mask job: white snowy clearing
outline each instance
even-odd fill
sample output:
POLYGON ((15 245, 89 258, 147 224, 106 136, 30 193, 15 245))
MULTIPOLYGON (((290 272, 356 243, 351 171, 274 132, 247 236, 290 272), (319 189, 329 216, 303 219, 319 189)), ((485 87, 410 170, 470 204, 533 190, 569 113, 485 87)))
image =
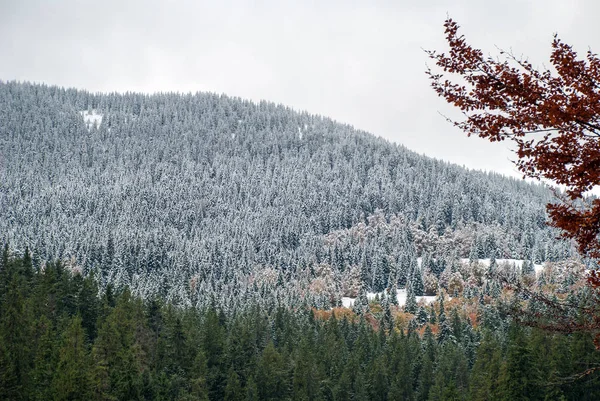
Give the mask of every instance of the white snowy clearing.
MULTIPOLYGON (((406 305, 407 295, 406 289, 399 289, 397 292, 397 296, 398 304, 401 306, 406 305)), ((416 296, 417 303, 423 301, 427 304, 433 302, 438 296, 416 296)), ((351 308, 354 304, 355 298, 343 297, 342 300, 342 305, 347 308, 351 308)), ((369 300, 374 299, 377 295, 381 296, 384 293, 367 293, 367 297, 369 300)))
POLYGON ((89 131, 93 126, 98 127, 99 127, 102 121, 103 117, 103 115, 99 113, 94 109, 90 111, 88 110, 78 112, 82 115, 87 128, 89 131))
MULTIPOLYGON (((509 264, 514 264, 516 267, 521 268, 524 260, 510 259, 496 259, 497 265, 508 263, 509 264)), ((491 258, 487 258, 485 259, 479 259, 478 262, 488 267, 490 266, 491 258)), ((542 264, 534 264, 534 268, 536 275, 542 271, 544 267, 542 264)), ((470 260, 467 258, 460 258, 461 262, 468 264, 470 260)), ((420 256, 417 261, 420 268, 422 264, 422 259, 420 256)))
MULTIPOLYGON (((522 267, 523 260, 511 259, 495 259, 498 265, 506 263, 513 264, 518 268, 522 267)), ((405 305, 407 297, 406 289, 398 289, 397 294, 398 304, 401 306, 405 305)), ((418 304, 422 301, 427 304, 433 302, 438 296, 416 296, 417 302, 418 304)), ((347 297, 342 297, 342 303, 343 307, 350 308, 354 305, 355 298, 347 297)), ((536 275, 542 271, 544 267, 542 264, 534 264, 534 268, 536 275)), ((384 293, 367 293, 367 297, 369 300, 373 299, 378 295, 380 296, 384 293)), ((489 267, 490 263, 490 258, 485 259, 479 259, 478 261, 484 265, 489 267)), ((461 262, 469 264, 469 258, 463 258, 462 257, 461 262)), ((421 266, 422 258, 418 257, 417 261, 419 266, 421 266)))
MULTIPOLYGON (((516 267, 521 268, 524 260, 510 259, 496 259, 497 265, 500 265, 506 263, 510 264, 514 264, 516 267)), ((537 276, 543 269, 545 267, 541 264, 534 264, 534 269, 537 276)), ((490 263, 490 259, 489 258, 485 259, 479 259, 479 263, 481 263, 488 267, 489 267, 490 263)), ((460 261, 464 263, 469 263, 469 258, 464 258, 460 261)))

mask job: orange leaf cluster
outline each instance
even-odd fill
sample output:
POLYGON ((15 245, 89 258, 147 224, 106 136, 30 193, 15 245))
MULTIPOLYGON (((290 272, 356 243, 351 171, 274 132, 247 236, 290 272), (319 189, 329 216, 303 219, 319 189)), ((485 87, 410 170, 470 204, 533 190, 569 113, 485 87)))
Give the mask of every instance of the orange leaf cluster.
POLYGON ((517 166, 524 176, 548 179, 566 187, 566 195, 556 204, 547 205, 552 225, 563 230, 563 237, 575 240, 582 253, 600 259, 600 200, 589 201, 583 194, 600 183, 600 58, 589 50, 584 60, 579 58, 573 48, 554 37, 550 59, 554 71, 536 69, 528 62, 501 50, 502 60, 484 56, 483 52, 470 46, 458 31, 460 26, 450 18, 444 23, 447 42, 450 48, 449 53, 427 52, 441 72, 427 71, 433 89, 448 102, 463 111, 464 121, 451 121, 467 133, 493 141, 512 140, 517 146, 517 166), (449 79, 448 75, 459 76, 458 83, 449 79))

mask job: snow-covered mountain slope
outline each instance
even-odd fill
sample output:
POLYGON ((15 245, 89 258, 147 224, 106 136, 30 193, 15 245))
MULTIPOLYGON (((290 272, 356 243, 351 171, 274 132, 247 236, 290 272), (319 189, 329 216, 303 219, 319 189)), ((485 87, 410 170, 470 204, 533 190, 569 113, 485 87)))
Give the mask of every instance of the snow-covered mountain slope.
POLYGON ((545 204, 553 198, 546 188, 493 174, 472 171, 410 152, 405 148, 331 120, 267 102, 256 103, 216 94, 98 94, 49 86, 0 82, 0 241, 7 241, 18 250, 30 245, 37 258, 73 259, 87 272, 96 268, 102 283, 127 284, 142 295, 160 293, 177 302, 199 302, 214 293, 226 303, 237 303, 264 293, 279 299, 323 303, 353 292, 346 283, 359 281, 375 292, 396 283, 401 289, 419 256, 427 259, 436 275, 445 264, 470 256, 524 259, 539 262, 564 258, 571 252, 567 244, 555 240, 556 234, 545 225, 545 204))

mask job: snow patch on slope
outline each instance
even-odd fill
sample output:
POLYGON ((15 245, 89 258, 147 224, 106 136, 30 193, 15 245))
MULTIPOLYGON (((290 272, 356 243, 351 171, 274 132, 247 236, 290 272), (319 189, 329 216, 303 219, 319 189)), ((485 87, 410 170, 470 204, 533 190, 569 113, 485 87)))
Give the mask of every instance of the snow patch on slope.
MULTIPOLYGON (((506 263, 510 264, 514 264, 516 267, 521 268, 524 260, 510 259, 495 259, 498 265, 506 263)), ((534 264, 534 268, 536 275, 540 273, 544 267, 542 264, 534 264)), ((487 258, 488 259, 479 259, 478 261, 488 267, 490 266, 491 259, 487 258)), ((461 261, 468 264, 469 262, 469 258, 462 258, 461 261)))
MULTIPOLYGON (((506 263, 515 265, 516 267, 521 268, 524 260, 510 259, 495 259, 498 265, 506 263)), ((406 289, 399 289, 397 292, 397 298, 399 306, 403 306, 406 304, 407 296, 406 289)), ((434 302, 437 298, 437 296, 416 296, 417 301, 418 303, 422 301, 426 304, 434 302)), ((354 305, 355 298, 347 297, 342 297, 342 303, 343 307, 350 308, 354 305)), ((541 264, 534 264, 534 268, 536 275, 540 274, 545 267, 541 264)), ((479 259, 478 262, 488 267, 490 266, 491 259, 487 258, 488 259, 479 259)), ((381 297, 384 293, 367 293, 367 298, 370 300, 374 299, 378 294, 381 297)), ((462 257, 461 262, 468 264, 470 259, 462 257)), ((420 256, 417 261, 420 268, 423 260, 420 256)))
POLYGON ((92 127, 99 127, 102 122, 103 116, 103 115, 99 113, 94 109, 92 110, 86 110, 78 112, 83 116, 83 118, 85 123, 88 130, 91 130, 92 127))
MULTIPOLYGON (((396 295, 398 302, 399 306, 402 306, 406 304, 407 297, 407 293, 406 289, 398 289, 396 295)), ((418 303, 422 301, 426 304, 433 302, 437 299, 437 296, 415 296, 418 303)), ((355 298, 347 297, 342 297, 342 305, 347 308, 351 308, 354 304, 355 298)), ((381 297, 384 293, 367 293, 367 298, 370 300, 374 299, 378 295, 381 297)))

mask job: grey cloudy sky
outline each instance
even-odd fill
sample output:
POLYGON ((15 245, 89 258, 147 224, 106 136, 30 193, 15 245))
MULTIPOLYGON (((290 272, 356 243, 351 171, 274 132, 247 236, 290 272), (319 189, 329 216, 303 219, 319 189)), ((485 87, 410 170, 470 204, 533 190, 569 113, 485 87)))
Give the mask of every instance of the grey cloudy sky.
POLYGON ((516 175, 506 144, 490 144, 477 138, 469 138, 446 123, 439 112, 452 116, 452 111, 431 90, 424 72, 428 60, 422 49, 444 49, 442 22, 448 14, 459 22, 470 43, 494 54, 496 46, 526 55, 536 65, 547 63, 553 32, 582 53, 590 48, 600 53, 600 2, 589 0, 489 1, 485 0, 427 1, 233 1, 56 1, 0 0, 0 80, 25 80, 98 91, 211 91, 256 100, 265 99, 329 117, 405 145, 415 151, 470 167, 516 175))

